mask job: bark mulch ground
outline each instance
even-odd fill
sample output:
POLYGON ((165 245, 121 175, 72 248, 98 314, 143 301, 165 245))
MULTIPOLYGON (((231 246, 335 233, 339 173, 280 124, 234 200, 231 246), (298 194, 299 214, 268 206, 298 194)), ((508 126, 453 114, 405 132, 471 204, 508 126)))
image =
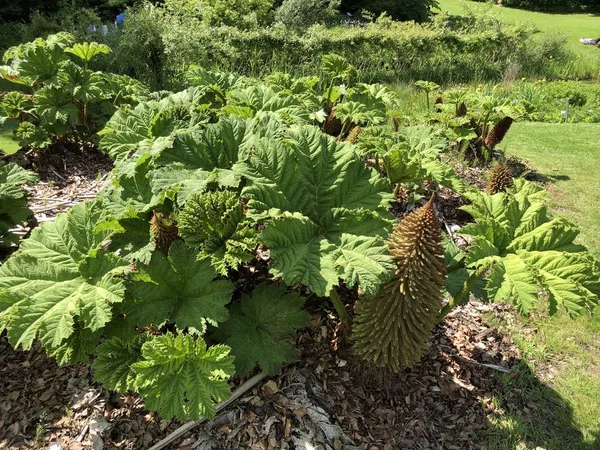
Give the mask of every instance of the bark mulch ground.
MULTIPOLYGON (((297 344, 302 359, 283 369, 281 375, 263 382, 214 419, 199 426, 165 448, 176 449, 368 449, 487 449, 485 431, 495 410, 491 399, 498 386, 498 372, 510 371, 520 356, 511 339, 487 324, 482 314, 498 308, 478 303, 472 303, 454 311, 435 331, 427 353, 419 365, 398 374, 390 374, 368 366, 353 356, 350 346, 339 337, 338 323, 325 309, 315 310, 311 326, 297 335, 297 344)), ((36 345, 30 352, 14 350, 3 335, 0 339, 0 448, 14 449, 31 448, 73 449, 92 448, 147 449, 180 426, 178 422, 161 420, 156 414, 146 411, 139 397, 108 392, 93 381, 90 366, 82 364, 60 367, 36 345)))

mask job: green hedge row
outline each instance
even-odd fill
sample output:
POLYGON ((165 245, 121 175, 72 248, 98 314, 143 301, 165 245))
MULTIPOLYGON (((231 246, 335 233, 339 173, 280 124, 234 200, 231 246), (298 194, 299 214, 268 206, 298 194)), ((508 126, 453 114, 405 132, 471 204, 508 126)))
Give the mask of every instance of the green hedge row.
POLYGON ((114 50, 112 58, 117 67, 107 67, 112 71, 126 74, 148 82, 156 88, 176 88, 190 65, 253 76, 279 71, 300 75, 314 73, 319 67, 322 55, 330 53, 340 54, 361 71, 363 81, 392 82, 426 79, 443 83, 501 80, 510 66, 533 68, 536 74, 548 67, 548 61, 560 61, 564 56, 564 45, 560 40, 543 41, 543 45, 533 42, 531 29, 517 25, 506 25, 484 16, 472 22, 450 25, 441 21, 428 24, 385 20, 360 26, 341 25, 330 27, 315 25, 303 33, 294 33, 283 27, 277 26, 246 30, 229 27, 207 27, 190 19, 164 18, 162 10, 155 8, 141 8, 130 14, 127 25, 117 41, 109 43, 114 50))

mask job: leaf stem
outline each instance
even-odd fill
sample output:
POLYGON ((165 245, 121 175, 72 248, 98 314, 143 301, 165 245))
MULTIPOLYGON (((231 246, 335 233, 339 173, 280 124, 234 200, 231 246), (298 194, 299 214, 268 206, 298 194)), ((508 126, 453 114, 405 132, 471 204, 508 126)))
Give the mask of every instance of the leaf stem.
POLYGON ((336 290, 333 287, 330 292, 330 297, 337 313, 340 318, 344 324, 350 324, 351 318, 347 311, 336 290))

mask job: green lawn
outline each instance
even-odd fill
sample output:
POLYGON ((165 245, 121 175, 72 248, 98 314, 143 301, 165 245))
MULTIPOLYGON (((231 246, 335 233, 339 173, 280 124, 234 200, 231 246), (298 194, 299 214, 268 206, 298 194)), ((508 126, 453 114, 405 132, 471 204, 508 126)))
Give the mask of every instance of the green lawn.
POLYGON ((0 152, 10 154, 14 153, 20 149, 20 145, 12 139, 13 130, 17 126, 17 122, 8 120, 3 124, 5 125, 0 126, 0 152))
MULTIPOLYGON (((494 400, 507 405, 502 417, 493 419, 489 438, 491 450, 543 448, 547 450, 589 450, 600 449, 600 307, 593 318, 583 317, 573 320, 562 313, 552 317, 541 316, 518 319, 512 324, 504 320, 496 321, 496 325, 512 336, 522 353, 522 361, 515 375, 503 377, 504 387, 494 400), (515 390, 530 403, 533 409, 527 413, 520 407, 511 407, 511 401, 504 398, 508 394, 514 395, 515 390)), ((600 132, 600 124, 566 124, 516 123, 501 146, 510 155, 526 159, 547 179, 554 212, 568 217, 582 228, 580 239, 596 256, 600 256, 600 179, 597 169, 600 165, 600 149, 597 145, 597 137, 600 132)))
POLYGON ((570 219, 580 226, 581 230, 580 242, 584 243, 596 256, 600 258, 600 176, 598 172, 600 165, 600 148, 597 143, 600 135, 600 124, 584 124, 517 123, 511 129, 504 142, 500 145, 507 153, 529 161, 533 167, 549 181, 547 187, 551 195, 554 211, 570 219))
POLYGON ((440 9, 455 15, 464 14, 466 8, 473 10, 480 10, 489 11, 505 22, 534 24, 541 32, 546 32, 554 34, 560 33, 566 36, 570 47, 576 51, 583 64, 591 58, 596 59, 600 66, 600 49, 593 46, 585 46, 579 42, 579 38, 600 38, 600 16, 589 14, 550 14, 497 6, 492 4, 461 0, 439 0, 440 9))

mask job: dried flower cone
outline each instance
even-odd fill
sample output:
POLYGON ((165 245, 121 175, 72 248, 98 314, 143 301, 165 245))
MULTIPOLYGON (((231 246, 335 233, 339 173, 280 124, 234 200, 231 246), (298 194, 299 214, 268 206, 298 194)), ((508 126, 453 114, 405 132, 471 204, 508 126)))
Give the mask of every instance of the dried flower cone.
POLYGON ((485 141, 486 148, 493 149, 499 144, 500 144, 506 135, 514 121, 512 118, 507 116, 500 120, 493 128, 487 137, 485 141))
POLYGON ((349 133, 347 139, 346 137, 346 142, 348 142, 354 144, 358 141, 358 138, 362 130, 360 126, 355 126, 349 133))
POLYGON ((336 106, 334 105, 327 118, 324 125, 324 131, 329 135, 334 136, 338 136, 342 130, 342 123, 340 119, 335 116, 335 112, 336 106))
POLYGON ((456 116, 459 117, 463 117, 467 115, 467 108, 464 102, 461 102, 459 106, 457 107, 456 112, 456 116))
POLYGON ((376 366, 383 367, 395 372, 404 367, 410 367, 420 360, 425 350, 441 306, 445 276, 444 253, 440 226, 433 209, 433 198, 426 205, 411 214, 398 224, 392 234, 388 243, 391 255, 396 259, 398 269, 392 280, 383 286, 377 296, 361 301, 357 307, 353 330, 355 349, 365 360, 372 361, 376 366))
POLYGON ((165 217, 162 213, 154 211, 150 223, 150 228, 155 240, 156 246, 163 254, 167 255, 171 244, 178 239, 178 229, 175 223, 170 219, 165 217))
POLYGON ((507 188, 511 187, 514 183, 511 170, 505 163, 499 163, 494 165, 490 171, 489 175, 486 189, 488 193, 493 194, 500 192, 506 191, 507 188))

